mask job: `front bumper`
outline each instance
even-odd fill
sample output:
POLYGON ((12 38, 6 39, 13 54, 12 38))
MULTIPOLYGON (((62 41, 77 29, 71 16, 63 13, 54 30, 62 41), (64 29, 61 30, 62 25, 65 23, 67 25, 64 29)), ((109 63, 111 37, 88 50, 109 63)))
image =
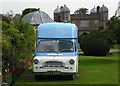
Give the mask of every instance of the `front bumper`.
POLYGON ((33 73, 37 75, 37 74, 42 75, 71 75, 76 74, 76 72, 75 68, 71 67, 63 67, 65 68, 57 69, 50 69, 52 68, 46 69, 42 68, 40 69, 33 69, 33 73))
POLYGON ((54 71, 50 70, 52 71, 42 72, 34 72, 34 71, 32 72, 36 75, 73 75, 77 73, 75 72, 64 72, 58 71, 54 71))

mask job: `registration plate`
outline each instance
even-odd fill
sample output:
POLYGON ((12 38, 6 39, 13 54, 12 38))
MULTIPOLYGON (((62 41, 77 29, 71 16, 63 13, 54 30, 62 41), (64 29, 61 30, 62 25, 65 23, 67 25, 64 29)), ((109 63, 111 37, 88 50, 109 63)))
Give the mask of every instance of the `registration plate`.
POLYGON ((60 71, 47 71, 48 75, 49 74, 59 75, 60 73, 60 71))

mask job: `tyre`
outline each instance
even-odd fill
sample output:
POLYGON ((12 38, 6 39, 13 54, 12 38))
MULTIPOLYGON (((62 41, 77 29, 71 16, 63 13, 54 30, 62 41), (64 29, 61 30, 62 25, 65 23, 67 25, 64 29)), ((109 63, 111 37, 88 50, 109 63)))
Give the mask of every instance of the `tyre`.
POLYGON ((74 75, 69 75, 69 80, 74 80, 74 75))
POLYGON ((43 75, 35 75, 35 80, 43 80, 44 79, 43 75))
POLYGON ((39 75, 35 75, 35 80, 39 80, 40 76, 39 78, 39 75))

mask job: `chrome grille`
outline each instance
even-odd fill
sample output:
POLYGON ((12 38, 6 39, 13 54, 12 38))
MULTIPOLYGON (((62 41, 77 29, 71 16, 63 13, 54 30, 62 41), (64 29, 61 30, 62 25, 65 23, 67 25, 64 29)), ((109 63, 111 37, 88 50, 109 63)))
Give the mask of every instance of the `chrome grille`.
POLYGON ((43 67, 47 67, 54 68, 64 67, 64 63, 60 61, 47 61, 43 63, 43 67))

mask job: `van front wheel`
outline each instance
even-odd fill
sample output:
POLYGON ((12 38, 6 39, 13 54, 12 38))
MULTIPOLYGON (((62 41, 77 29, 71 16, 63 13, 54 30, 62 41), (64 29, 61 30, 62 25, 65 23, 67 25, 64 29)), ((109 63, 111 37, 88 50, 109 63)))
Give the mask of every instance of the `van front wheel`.
POLYGON ((39 78, 39 75, 35 75, 35 80, 39 80, 40 76, 39 78))
POLYGON ((43 76, 41 75, 35 75, 35 80, 42 80, 43 76))
POLYGON ((69 80, 74 80, 74 75, 69 75, 69 80))

